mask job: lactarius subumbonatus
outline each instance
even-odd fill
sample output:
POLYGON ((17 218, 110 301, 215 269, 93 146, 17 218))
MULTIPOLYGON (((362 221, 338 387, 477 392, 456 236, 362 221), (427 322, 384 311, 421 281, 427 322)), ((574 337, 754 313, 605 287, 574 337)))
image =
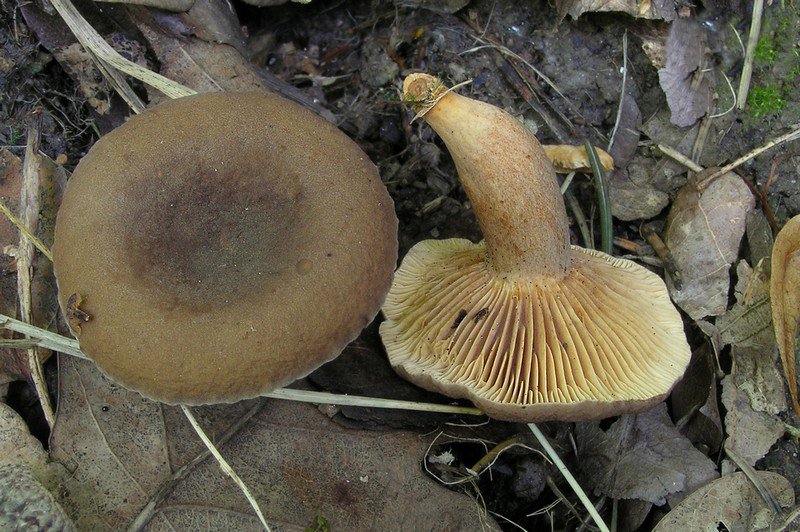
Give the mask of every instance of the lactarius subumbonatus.
POLYGON ((277 95, 262 93, 213 93, 171 100, 134 117, 96 143, 80 163, 70 179, 57 220, 54 253, 60 303, 84 352, 112 379, 157 401, 186 404, 230 402, 263 394, 303 376, 340 353, 376 315, 389 288, 397 256, 397 221, 391 200, 374 164, 355 143, 326 120, 277 95))
POLYGON ((436 77, 417 73, 404 80, 404 96, 442 138, 455 163, 459 178, 472 204, 485 239, 478 244, 462 239, 421 241, 410 250, 399 267, 383 309, 386 319, 379 329, 391 363, 397 372, 420 386, 453 397, 468 398, 489 415, 501 419, 528 422, 546 420, 585 420, 645 410, 663 400, 686 370, 690 357, 681 317, 672 304, 662 279, 640 265, 596 251, 570 246, 567 215, 552 166, 537 140, 520 122, 498 108, 448 91, 436 77))

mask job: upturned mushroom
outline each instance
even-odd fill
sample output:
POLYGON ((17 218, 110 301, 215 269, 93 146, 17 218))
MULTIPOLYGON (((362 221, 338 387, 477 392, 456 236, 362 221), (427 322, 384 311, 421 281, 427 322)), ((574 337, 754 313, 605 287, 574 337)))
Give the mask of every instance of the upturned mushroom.
POLYGON ((451 92, 435 77, 415 73, 404 80, 404 96, 445 141, 485 238, 478 244, 462 239, 420 242, 411 249, 401 263, 383 309, 386 319, 379 330, 391 363, 397 372, 420 386, 454 397, 468 398, 492 417, 513 421, 585 420, 645 410, 663 400, 686 369, 691 355, 679 313, 671 303, 663 279, 635 263, 592 250, 570 246, 567 216, 552 166, 537 140, 516 119, 495 107, 451 92))
POLYGON ((149 398, 168 403, 195 404, 229 402, 257 396, 304 376, 339 353, 375 317, 389 288, 396 261, 397 223, 392 202, 373 163, 355 143, 324 119, 276 95, 261 93, 213 93, 172 100, 134 117, 96 143, 79 164, 69 182, 57 220, 54 257, 60 304, 83 350, 111 379, 149 398))

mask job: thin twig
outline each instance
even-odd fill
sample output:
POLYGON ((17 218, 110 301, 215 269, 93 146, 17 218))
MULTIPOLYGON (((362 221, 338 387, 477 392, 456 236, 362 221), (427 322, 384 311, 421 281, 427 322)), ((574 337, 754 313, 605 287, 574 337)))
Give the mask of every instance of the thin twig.
POLYGON ((628 45, 627 28, 623 34, 622 44, 623 52, 622 83, 621 94, 614 126, 606 149, 610 152, 614 142, 616 133, 619 127, 622 118, 624 103, 626 96, 627 68, 627 49, 628 45))
POLYGON ((270 532, 270 528, 266 521, 258 503, 255 499, 247 486, 219 452, 215 445, 210 440, 189 409, 186 405, 181 405, 181 409, 195 431, 219 464, 223 472, 227 474, 237 485, 244 494, 266 531, 270 532))
MULTIPOLYGON (((20 192, 20 208, 22 212, 22 225, 31 229, 31 234, 35 231, 40 212, 40 159, 38 155, 40 140, 40 125, 38 112, 29 125, 27 144, 23 166, 23 185, 20 192)), ((21 231, 17 255, 17 292, 19 303, 19 314, 24 323, 31 323, 33 315, 31 292, 31 284, 33 272, 34 245, 27 237, 25 233, 21 231)), ((46 421, 51 431, 55 422, 55 415, 43 371, 38 346, 26 349, 31 380, 39 400, 46 421)))
POLYGON ((673 257, 669 249, 657 233, 648 225, 643 225, 640 231, 642 235, 650 245, 661 260, 664 268, 671 279, 674 286, 679 290, 682 288, 682 279, 673 257))
POLYGON ((541 451, 530 446, 529 439, 531 435, 519 434, 500 443, 490 450, 469 469, 477 475, 479 475, 485 470, 493 465, 502 453, 514 447, 520 447, 541 455, 545 460, 550 461, 541 451))
POLYGON ((701 192, 714 180, 768 150, 782 143, 797 140, 800 136, 800 128, 797 128, 768 142, 762 146, 751 151, 706 177, 702 181, 698 182, 697 187, 701 192))
POLYGON ((740 82, 739 86, 737 106, 739 110, 744 109, 749 91, 753 68, 755 51, 760 35, 762 21, 763 5, 763 0, 755 0, 753 6, 751 24, 740 82))
POLYGON ((771 511, 775 514, 781 512, 781 506, 775 496, 765 484, 761 480, 757 474, 756 470, 737 453, 730 448, 729 442, 726 441, 724 448, 726 454, 741 470, 747 477, 759 493, 771 511))
POLYGON ((567 509, 579 522, 582 527, 590 518, 581 514, 577 509, 560 489, 551 476, 548 474, 546 477, 546 483, 556 497, 558 502, 564 504, 567 509))
POLYGON ((698 173, 703 171, 704 168, 675 149, 668 145, 662 144, 658 144, 657 147, 662 153, 685 167, 691 171, 698 173))
POLYGON ((594 245, 591 232, 589 229, 586 217, 581 208, 580 204, 571 191, 568 190, 564 193, 564 197, 572 212, 584 243, 585 247, 593 249, 594 245))
POLYGON ((569 470, 552 447, 547 439, 537 426, 537 425, 531 422, 528 426, 544 449, 547 454, 573 489, 578 497, 584 505, 592 518, 598 527, 603 532, 609 532, 609 529, 598 512, 581 487, 577 482, 569 470))
MULTIPOLYGON (((178 483, 182 480, 210 455, 210 451, 206 449, 198 454, 195 458, 174 472, 171 478, 163 483, 160 487, 149 499, 147 503, 128 528, 128 532, 140 532, 155 516, 158 505, 170 495, 178 483)), ((218 446, 222 445, 241 430, 241 428, 263 408, 265 401, 258 401, 219 437, 216 442, 218 446)))
POLYGON ((485 415, 475 407, 468 407, 426 403, 351 395, 345 395, 303 390, 289 389, 283 388, 264 394, 264 397, 322 404, 332 404, 340 406, 353 406, 379 408, 399 409, 417 411, 474 415, 485 415))

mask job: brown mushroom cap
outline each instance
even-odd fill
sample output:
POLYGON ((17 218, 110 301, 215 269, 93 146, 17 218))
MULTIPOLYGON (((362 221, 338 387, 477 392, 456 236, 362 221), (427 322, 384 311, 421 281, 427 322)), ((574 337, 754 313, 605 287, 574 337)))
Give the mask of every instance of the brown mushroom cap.
POLYGON ((650 271, 630 261, 572 245, 572 268, 564 279, 538 282, 496 274, 489 261, 485 243, 475 244, 465 239, 427 240, 414 245, 403 260, 383 309, 386 318, 379 331, 393 367, 404 377, 425 388, 453 397, 468 398, 491 417, 513 421, 586 420, 644 410, 662 401, 685 370, 689 354, 679 313, 671 304, 663 281, 650 271))
POLYGON ((259 395, 295 380, 336 356, 376 314, 388 290, 396 260, 396 218, 391 200, 373 163, 348 137, 320 117, 281 97, 263 93, 212 93, 172 100, 134 117, 95 144, 71 177, 57 221, 54 254, 60 301, 65 314, 74 316, 76 297, 88 317, 75 332, 85 353, 112 379, 157 401, 187 404, 230 402, 259 395))

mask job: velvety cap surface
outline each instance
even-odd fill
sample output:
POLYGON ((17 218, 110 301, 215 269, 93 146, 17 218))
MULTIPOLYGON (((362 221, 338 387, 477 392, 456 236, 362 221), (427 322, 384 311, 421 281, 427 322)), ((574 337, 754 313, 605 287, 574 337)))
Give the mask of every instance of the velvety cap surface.
POLYGON ((571 271, 563 280, 529 280, 499 276, 488 264, 485 246, 460 239, 421 241, 405 256, 383 309, 386 319, 379 329, 391 363, 400 374, 422 387, 453 397, 467 398, 492 417, 514 421, 585 420, 644 410, 663 400, 686 369, 691 357, 680 316, 670 301, 662 279, 633 262, 573 246, 571 271))
POLYGON ((137 116, 98 142, 82 160, 70 180, 57 221, 54 253, 60 303, 70 319, 70 296, 90 318, 75 331, 83 350, 114 380, 151 398, 170 403, 198 404, 233 401, 253 397, 299 378, 337 355, 376 314, 388 290, 396 260, 396 220, 392 202, 372 162, 355 143, 324 119, 278 96, 262 93, 211 93, 169 101, 137 116))

